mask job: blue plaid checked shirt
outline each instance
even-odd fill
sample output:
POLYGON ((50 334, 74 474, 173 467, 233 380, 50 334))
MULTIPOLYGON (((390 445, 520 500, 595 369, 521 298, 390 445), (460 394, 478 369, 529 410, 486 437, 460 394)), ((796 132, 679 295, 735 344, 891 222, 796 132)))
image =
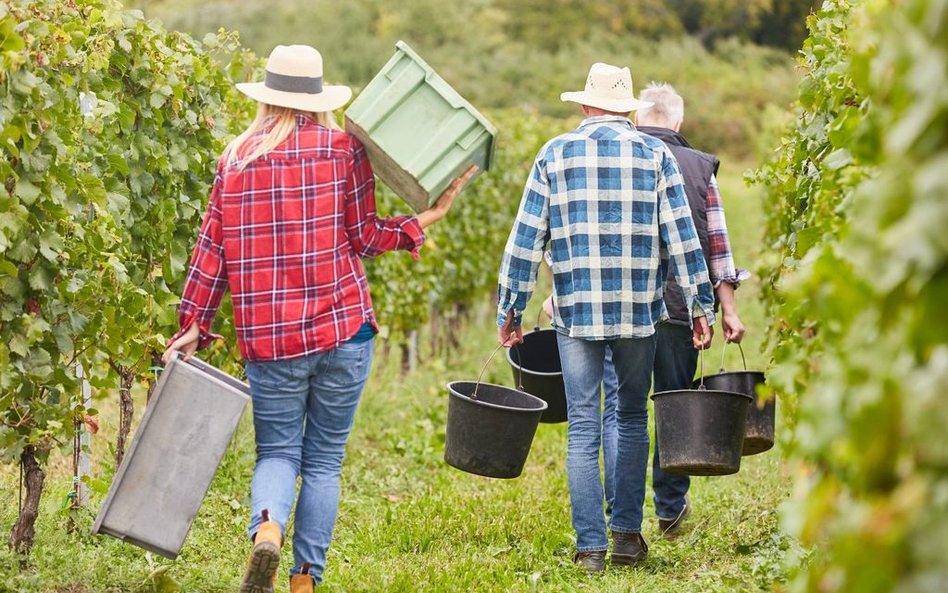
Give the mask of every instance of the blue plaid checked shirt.
POLYGON ((656 323, 667 316, 662 296, 667 269, 671 265, 684 294, 684 301, 695 316, 706 315, 709 324, 714 324, 713 291, 676 160, 661 141, 638 132, 630 120, 619 116, 598 116, 585 119, 577 129, 552 139, 539 152, 527 182, 516 219, 506 245, 499 274, 498 297, 498 326, 503 325, 511 309, 514 313, 514 327, 521 326, 521 316, 535 288, 538 267, 548 241, 554 285, 554 326, 574 337, 593 340, 650 336, 656 323))

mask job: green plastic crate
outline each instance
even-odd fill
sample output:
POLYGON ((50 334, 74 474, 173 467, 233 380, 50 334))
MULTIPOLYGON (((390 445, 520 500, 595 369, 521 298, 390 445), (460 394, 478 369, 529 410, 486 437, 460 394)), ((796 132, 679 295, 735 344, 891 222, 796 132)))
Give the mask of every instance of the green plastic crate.
POLYGON ((427 209, 459 174, 471 164, 477 164, 482 173, 492 166, 496 131, 495 127, 465 100, 403 41, 397 41, 395 54, 352 103, 345 113, 345 129, 363 142, 376 174, 417 212, 427 209))

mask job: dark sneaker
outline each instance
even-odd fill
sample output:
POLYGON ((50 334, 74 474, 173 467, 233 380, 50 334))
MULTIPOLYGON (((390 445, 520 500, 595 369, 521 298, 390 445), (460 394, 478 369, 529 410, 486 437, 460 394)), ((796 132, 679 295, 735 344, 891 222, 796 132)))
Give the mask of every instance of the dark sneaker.
POLYGON ((613 545, 613 550, 610 562, 614 565, 632 565, 646 558, 648 550, 647 543, 640 533, 625 533, 612 531, 613 545))
POLYGON ((682 510, 676 518, 672 519, 658 519, 658 526, 660 535, 667 540, 672 540, 676 538, 680 535, 681 528, 684 521, 689 515, 691 511, 690 505, 686 497, 682 510))
POLYGON ((605 568, 605 551, 594 551, 590 552, 579 552, 575 554, 573 560, 575 564, 586 571, 591 574, 602 572, 605 568))

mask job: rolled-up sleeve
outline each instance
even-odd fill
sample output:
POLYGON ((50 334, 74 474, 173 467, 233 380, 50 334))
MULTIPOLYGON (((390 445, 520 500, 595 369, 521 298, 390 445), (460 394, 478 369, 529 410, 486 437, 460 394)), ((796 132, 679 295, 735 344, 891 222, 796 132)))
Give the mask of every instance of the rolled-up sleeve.
POLYGON ((376 256, 388 251, 401 250, 411 251, 414 258, 419 258, 419 251, 425 240, 425 235, 415 216, 400 216, 381 218, 377 216, 374 190, 375 184, 372 168, 361 142, 353 137, 350 166, 347 178, 347 190, 344 209, 345 229, 349 242, 356 254, 363 258, 376 256))
POLYGON ((510 233, 504 252, 498 277, 498 314, 497 323, 499 327, 505 323, 509 313, 513 311, 513 327, 520 327, 522 314, 534 290, 539 265, 543 256, 544 248, 549 238, 549 210, 550 188, 542 159, 538 157, 532 169, 524 191, 516 219, 510 233))

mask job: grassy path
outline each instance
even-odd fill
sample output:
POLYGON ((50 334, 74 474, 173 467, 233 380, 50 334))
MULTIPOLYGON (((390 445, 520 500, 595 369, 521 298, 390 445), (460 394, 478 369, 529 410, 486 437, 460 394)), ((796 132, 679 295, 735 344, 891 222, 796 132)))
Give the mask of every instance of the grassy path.
MULTIPOLYGON (((644 533, 652 548, 647 562, 634 569, 610 569, 603 576, 587 577, 572 567, 573 534, 570 526, 565 466, 566 425, 540 425, 524 474, 514 481, 493 480, 467 475, 442 462, 446 408, 445 382, 474 378, 496 342, 490 313, 483 311, 481 322, 472 322, 464 329, 462 349, 447 359, 429 359, 409 377, 401 377, 392 361, 379 357, 357 417, 344 468, 341 509, 323 590, 339 592, 530 592, 587 591, 591 592, 742 591, 768 590, 784 576, 784 558, 797 547, 781 532, 777 508, 789 494, 790 478, 781 463, 779 447, 766 454, 744 459, 741 472, 733 477, 694 478, 691 497, 694 508, 683 536, 673 543, 660 540, 650 499, 646 503, 644 533)), ((107 591, 235 591, 248 549, 244 532, 253 459, 251 427, 247 416, 217 476, 179 559, 171 562, 109 538, 87 536, 94 517, 90 510, 79 514, 75 533, 67 533, 61 506, 69 486, 69 469, 62 459, 53 462, 38 528, 37 545, 25 569, 3 547, 0 551, 0 591, 102 592, 107 591)), ((721 182, 739 266, 751 267, 759 246, 759 195, 743 187, 737 168, 730 172, 726 163, 721 182)), ((763 317, 753 280, 739 290, 739 306, 749 333, 745 348, 751 368, 762 368, 764 361, 759 353, 763 317)), ((0 525, 7 531, 16 516, 16 468, 0 469, 0 525)), ((103 430, 95 440, 96 459, 108 459, 107 443, 113 440, 115 419, 113 406, 103 402, 103 430)), ((510 369, 499 354, 488 370, 486 381, 511 384, 510 369)), ((709 373, 716 371, 720 360, 720 337, 705 363, 709 373)), ((280 589, 284 591, 290 554, 285 550, 280 589)), ((525 319, 535 316, 537 297, 525 319)), ((97 508, 103 497, 96 495, 91 508, 97 508)))

